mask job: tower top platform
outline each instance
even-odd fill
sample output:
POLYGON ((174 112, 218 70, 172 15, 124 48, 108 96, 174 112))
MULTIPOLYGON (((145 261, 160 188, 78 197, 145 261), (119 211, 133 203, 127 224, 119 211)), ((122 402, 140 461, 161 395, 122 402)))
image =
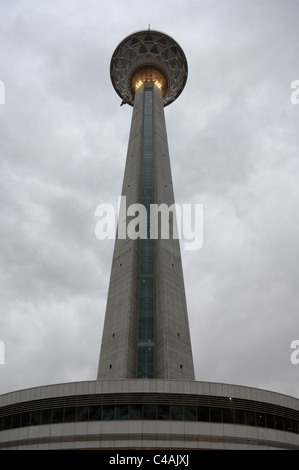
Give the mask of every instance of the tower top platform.
POLYGON ((136 87, 140 86, 141 83, 147 81, 154 81, 161 88, 163 97, 163 103, 165 107, 175 101, 183 90, 186 83, 188 72, 188 67, 185 55, 182 49, 174 39, 164 33, 148 29, 136 32, 125 38, 118 46, 115 50, 112 57, 110 67, 110 75, 113 86, 123 102, 133 106, 136 87))

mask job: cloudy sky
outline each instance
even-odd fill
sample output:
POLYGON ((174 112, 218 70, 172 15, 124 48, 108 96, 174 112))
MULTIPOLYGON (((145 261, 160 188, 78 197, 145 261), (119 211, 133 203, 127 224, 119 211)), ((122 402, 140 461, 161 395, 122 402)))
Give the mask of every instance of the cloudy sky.
POLYGON ((204 242, 201 251, 182 251, 192 343, 197 380, 231 383, 264 388, 299 397, 299 366, 291 363, 291 342, 299 337, 299 274, 298 243, 299 217, 299 106, 291 102, 291 82, 299 79, 298 52, 298 28, 299 4, 297 0, 109 0, 9 0, 0 3, 0 80, 5 84, 5 104, 0 104, 1 180, 0 340, 5 346, 5 364, 0 364, 0 393, 46 384, 96 379, 113 247, 113 240, 97 240, 95 209, 101 203, 116 203, 121 190, 132 108, 120 105, 120 100, 110 84, 109 67, 112 53, 122 39, 133 32, 149 27, 165 32, 176 39, 184 50, 188 60, 189 74, 185 90, 176 102, 165 109, 174 185, 177 203, 198 203, 204 206, 204 242))

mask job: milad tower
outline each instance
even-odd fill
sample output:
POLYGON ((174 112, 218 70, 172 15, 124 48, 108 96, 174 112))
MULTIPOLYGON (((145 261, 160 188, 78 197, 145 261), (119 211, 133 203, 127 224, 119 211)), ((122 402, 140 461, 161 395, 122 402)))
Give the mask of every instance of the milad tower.
MULTIPOLYGON (((116 49, 112 57, 110 69, 112 84, 123 102, 133 106, 133 111, 122 192, 122 199, 127 206, 119 212, 126 213, 126 208, 140 203, 145 209, 138 226, 139 236, 133 238, 126 229, 123 239, 116 237, 98 373, 98 379, 127 378, 160 378, 194 380, 194 373, 182 267, 175 213, 171 210, 175 205, 164 112, 164 107, 170 105, 181 94, 187 79, 187 63, 183 50, 172 38, 159 32, 148 30, 135 33, 124 39, 116 49), (161 216, 160 223, 151 216, 151 207, 159 207, 161 216)), ((127 218, 127 228, 132 222, 127 218)))
MULTIPOLYGON (((102 462, 113 451, 129 450, 132 456, 135 450, 166 449, 178 452, 181 465, 188 466, 187 454, 192 449, 225 449, 240 450, 281 449, 299 450, 299 399, 281 394, 246 386, 200 381, 195 381, 179 242, 177 235, 175 214, 170 210, 158 219, 151 216, 151 206, 171 208, 174 203, 173 189, 163 108, 172 103, 181 93, 187 81, 187 63, 184 53, 175 40, 162 32, 145 30, 130 35, 119 44, 112 57, 110 69, 112 83, 123 104, 132 106, 133 110, 119 215, 117 236, 115 242, 97 378, 93 380, 47 385, 9 392, 0 396, 0 449, 44 450, 67 449, 94 449, 110 451, 100 456, 102 462), (139 218, 134 211, 136 207, 144 210, 139 218)), ((161 462, 162 451, 156 450, 154 464, 174 462, 161 462)))

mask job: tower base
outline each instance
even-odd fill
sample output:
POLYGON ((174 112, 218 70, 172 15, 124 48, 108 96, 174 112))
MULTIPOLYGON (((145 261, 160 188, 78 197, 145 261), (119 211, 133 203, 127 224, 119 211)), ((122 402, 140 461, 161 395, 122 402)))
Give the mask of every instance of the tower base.
POLYGON ((71 449, 127 450, 132 449, 182 449, 186 451, 194 449, 229 449, 233 450, 280 449, 299 450, 299 400, 282 394, 243 386, 194 381, 143 379, 90 381, 44 386, 0 395, 0 449, 38 450, 71 449))

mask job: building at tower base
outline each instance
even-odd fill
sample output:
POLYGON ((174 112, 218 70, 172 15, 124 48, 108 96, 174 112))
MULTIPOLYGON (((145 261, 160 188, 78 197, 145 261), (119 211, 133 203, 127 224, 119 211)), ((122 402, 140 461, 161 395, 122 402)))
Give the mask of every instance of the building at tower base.
POLYGON ((10 393, 0 396, 0 450, 65 450, 69 449, 130 450, 138 449, 193 450, 276 450, 280 449, 299 450, 299 400, 285 395, 249 387, 205 382, 155 379, 125 379, 78 382, 45 386, 10 393))

